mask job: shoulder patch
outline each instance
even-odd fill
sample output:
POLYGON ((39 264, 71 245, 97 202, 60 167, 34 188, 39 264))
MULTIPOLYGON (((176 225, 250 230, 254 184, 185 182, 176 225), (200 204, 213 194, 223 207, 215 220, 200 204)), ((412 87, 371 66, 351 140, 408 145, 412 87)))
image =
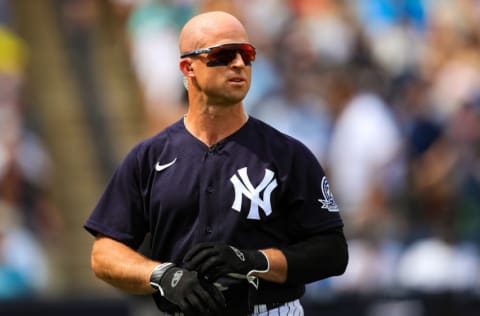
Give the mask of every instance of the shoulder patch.
POLYGON ((324 199, 318 199, 319 202, 322 203, 322 209, 326 209, 330 212, 339 212, 339 209, 337 204, 330 189, 328 181, 326 177, 327 176, 323 176, 321 183, 322 192, 324 199))

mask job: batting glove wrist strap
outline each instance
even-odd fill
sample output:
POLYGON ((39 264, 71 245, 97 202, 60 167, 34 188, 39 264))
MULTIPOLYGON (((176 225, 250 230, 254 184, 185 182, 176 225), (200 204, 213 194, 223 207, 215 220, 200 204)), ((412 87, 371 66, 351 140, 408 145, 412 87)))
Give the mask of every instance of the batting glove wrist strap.
POLYGON ((176 264, 169 262, 165 262, 155 267, 150 276, 150 286, 160 292, 161 296, 164 296, 165 294, 160 284, 160 281, 166 272, 170 269, 176 266, 174 265, 176 264))
POLYGON ((255 268, 251 270, 246 274, 246 278, 249 283, 253 285, 257 290, 258 288, 258 284, 259 282, 257 277, 252 275, 254 273, 267 273, 270 269, 270 263, 268 259, 268 257, 263 251, 259 250, 257 251, 253 251, 252 255, 254 258, 255 264, 255 268))

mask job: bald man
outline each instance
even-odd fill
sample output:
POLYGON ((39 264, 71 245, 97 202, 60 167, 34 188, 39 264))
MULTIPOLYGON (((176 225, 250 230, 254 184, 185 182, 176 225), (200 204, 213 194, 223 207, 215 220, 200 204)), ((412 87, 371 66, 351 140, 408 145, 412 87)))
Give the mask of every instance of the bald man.
POLYGON ((343 273, 347 265, 348 255, 341 217, 323 170, 314 156, 302 143, 245 114, 242 102, 250 87, 252 65, 255 59, 255 48, 249 41, 245 28, 237 18, 224 12, 208 12, 194 17, 184 26, 179 38, 180 58, 179 66, 188 92, 188 110, 184 117, 158 134, 136 145, 117 168, 98 203, 85 224, 85 228, 95 236, 91 257, 92 268, 97 277, 126 292, 137 294, 151 294, 163 315, 263 315, 268 311, 280 315, 304 315, 300 300, 307 283, 343 273), (148 234, 150 253, 148 257, 139 253, 138 249, 148 234))

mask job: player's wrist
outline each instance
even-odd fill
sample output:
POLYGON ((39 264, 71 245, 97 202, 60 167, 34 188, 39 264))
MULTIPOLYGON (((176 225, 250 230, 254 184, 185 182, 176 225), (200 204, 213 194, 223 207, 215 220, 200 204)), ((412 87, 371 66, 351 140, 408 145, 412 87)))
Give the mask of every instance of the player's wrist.
POLYGON ((165 295, 164 290, 161 285, 161 281, 164 276, 165 276, 166 272, 175 267, 177 266, 173 263, 169 262, 165 262, 160 264, 153 269, 150 275, 150 286, 154 289, 159 291, 162 297, 163 296, 165 295))

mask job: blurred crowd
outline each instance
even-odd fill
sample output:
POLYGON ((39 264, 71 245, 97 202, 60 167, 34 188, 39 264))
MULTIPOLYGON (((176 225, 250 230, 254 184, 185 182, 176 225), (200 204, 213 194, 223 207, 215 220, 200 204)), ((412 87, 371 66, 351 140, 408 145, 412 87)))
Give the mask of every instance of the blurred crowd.
MULTIPOLYGON (((223 10, 234 14, 244 23, 257 50, 251 90, 245 101, 247 112, 305 143, 319 159, 325 169, 345 223, 345 231, 349 241, 350 261, 345 275, 309 285, 307 298, 328 297, 335 294, 376 293, 400 289, 431 292, 446 291, 480 291, 480 22, 480 0, 474 0, 183 0, 110 0, 109 7, 123 23, 126 47, 142 96, 149 132, 153 133, 176 120, 185 112, 186 102, 181 73, 178 68, 178 34, 185 21, 195 13, 210 10, 223 10)), ((3 27, 0 31, 0 284, 0 299, 5 278, 22 278, 9 272, 9 257, 13 256, 8 236, 14 231, 48 235, 41 224, 43 190, 48 182, 49 159, 46 151, 24 123, 21 98, 22 72, 28 57, 19 38, 3 27), (34 157, 35 164, 21 159, 34 157)), ((12 248, 24 254, 33 252, 18 250, 22 247, 37 247, 35 238, 24 238, 12 248)), ((28 258, 20 258, 38 267, 43 265, 28 258)))
POLYGON ((48 286, 49 278, 49 263, 46 246, 62 223, 51 199, 49 185, 52 169, 49 153, 42 140, 32 128, 28 115, 28 102, 24 96, 25 76, 30 52, 27 43, 11 29, 9 21, 10 16, 6 1, 0 1, 0 300, 24 297, 43 292, 48 286))

